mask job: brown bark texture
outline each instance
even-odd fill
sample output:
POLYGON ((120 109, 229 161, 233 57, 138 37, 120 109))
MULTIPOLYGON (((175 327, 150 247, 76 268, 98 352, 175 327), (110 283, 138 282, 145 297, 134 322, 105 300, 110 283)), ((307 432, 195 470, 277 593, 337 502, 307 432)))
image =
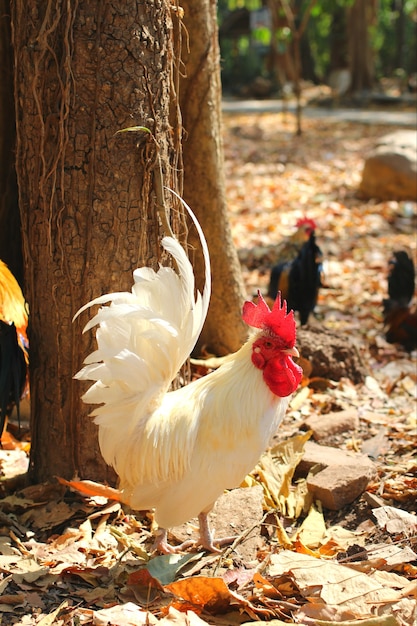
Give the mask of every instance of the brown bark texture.
POLYGON ((22 286, 23 282, 22 249, 20 231, 20 220, 14 155, 15 147, 14 103, 13 94, 13 57, 11 41, 10 0, 0 0, 0 259, 7 264, 9 268, 22 286))
MULTIPOLYGON (((180 86, 180 98, 183 129, 184 199, 194 210, 204 230, 210 251, 213 279, 211 303, 207 319, 197 346, 197 352, 203 345, 219 356, 238 349, 247 336, 247 329, 241 318, 241 307, 244 294, 240 267, 231 234, 225 194, 224 165, 221 118, 220 59, 216 13, 216 2, 212 0, 186 0, 181 3, 184 10, 183 53, 183 76, 180 86)), ((192 230, 188 236, 191 246, 190 257, 195 265, 198 276, 202 276, 202 260, 199 254, 200 247, 192 230)))
POLYGON ((364 90, 370 90, 374 82, 374 55, 370 43, 369 29, 375 23, 377 7, 377 0, 356 0, 348 10, 349 57, 349 65, 351 73, 351 84, 350 89, 353 93, 364 90))
MULTIPOLYGON (((133 269, 144 264, 155 266, 159 260, 161 231, 157 220, 153 173, 160 154, 165 185, 176 189, 179 147, 169 119, 170 103, 175 102, 173 71, 172 27, 177 15, 167 0, 46 0, 15 0, 12 4, 17 140, 17 164, 25 264, 27 273, 26 293, 30 308, 31 412, 32 444, 30 474, 33 480, 46 480, 56 475, 68 478, 75 474, 97 480, 111 477, 98 451, 95 425, 87 416, 91 408, 81 402, 82 384, 72 378, 95 345, 92 333, 81 335, 88 314, 72 322, 73 316, 84 303, 104 293, 131 289, 133 269), (137 131, 116 134, 123 128, 145 125, 153 134, 137 131)), ((175 232, 180 230, 182 221, 180 206, 172 212, 175 232)))

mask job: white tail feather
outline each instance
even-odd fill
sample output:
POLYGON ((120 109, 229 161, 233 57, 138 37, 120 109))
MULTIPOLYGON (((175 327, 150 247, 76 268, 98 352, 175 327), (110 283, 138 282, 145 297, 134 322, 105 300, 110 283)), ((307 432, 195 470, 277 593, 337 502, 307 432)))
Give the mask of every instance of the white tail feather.
POLYGON ((106 462, 118 468, 132 432, 138 433, 142 431, 149 415, 155 410, 180 368, 191 352, 201 332, 208 310, 211 288, 210 260, 207 245, 202 230, 190 208, 176 193, 172 192, 182 202, 192 218, 200 238, 205 262, 205 285, 202 294, 196 293, 193 269, 184 250, 177 240, 171 237, 163 237, 162 246, 175 259, 178 272, 169 267, 160 267, 157 272, 149 268, 138 268, 133 273, 134 282, 131 292, 116 292, 98 297, 82 307, 74 316, 74 320, 84 311, 94 305, 103 305, 84 328, 84 332, 98 325, 96 333, 97 349, 86 358, 83 367, 74 378, 94 381, 83 397, 84 402, 102 405, 95 409, 93 415, 100 428, 99 436, 101 449, 106 462))

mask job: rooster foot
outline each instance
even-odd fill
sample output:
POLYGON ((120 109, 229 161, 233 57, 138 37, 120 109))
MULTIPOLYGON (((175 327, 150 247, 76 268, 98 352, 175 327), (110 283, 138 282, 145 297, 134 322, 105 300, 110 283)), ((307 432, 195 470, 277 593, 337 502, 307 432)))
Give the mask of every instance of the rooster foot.
POLYGON ((218 553, 220 554, 222 551, 218 548, 226 546, 232 543, 236 540, 237 536, 224 537, 216 539, 212 538, 208 541, 204 538, 201 537, 195 542, 197 546, 200 546, 209 552, 218 553))
POLYGON ((160 532, 156 538, 152 548, 151 552, 158 552, 165 555, 181 553, 191 548, 196 547, 194 548, 200 547, 210 552, 217 553, 221 553, 220 547, 230 544, 237 538, 235 537, 231 537, 215 539, 210 536, 210 538, 200 536, 198 540, 187 540, 179 544, 174 546, 169 543, 167 537, 167 531, 164 529, 160 529, 160 532))
POLYGON ((158 534, 155 539, 154 543, 152 547, 151 552, 158 552, 162 554, 175 554, 180 552, 194 544, 196 542, 190 541, 184 542, 181 544, 176 546, 172 546, 168 541, 167 534, 167 530, 160 528, 158 534), (191 544, 189 546, 185 544, 191 544))
POLYGON ((236 536, 218 538, 214 538, 209 525, 207 513, 201 513, 198 517, 200 534, 198 540, 187 540, 180 544, 175 546, 171 545, 168 541, 167 533, 166 529, 160 528, 152 548, 152 552, 156 551, 165 554, 173 554, 180 553, 193 547, 200 547, 210 552, 221 554, 220 548, 230 544, 236 539, 236 536))
POLYGON ((228 537, 216 539, 214 538, 209 526, 208 518, 208 514, 205 512, 201 512, 198 517, 200 530, 200 536, 197 542, 196 541, 197 545, 202 547, 208 551, 216 553, 221 553, 220 547, 227 545, 233 542, 236 538, 236 536, 232 537, 228 537), (215 544, 217 544, 217 548, 215 544))

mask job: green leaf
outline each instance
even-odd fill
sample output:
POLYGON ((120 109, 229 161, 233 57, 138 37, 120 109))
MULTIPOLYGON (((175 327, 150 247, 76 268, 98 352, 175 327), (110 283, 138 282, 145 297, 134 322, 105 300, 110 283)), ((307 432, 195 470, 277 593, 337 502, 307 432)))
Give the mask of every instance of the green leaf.
POLYGON ((134 127, 129 127, 118 130, 115 134, 117 134, 127 132, 146 132, 150 134, 151 134, 151 130, 149 128, 142 126, 132 126, 134 127))
POLYGON ((188 554, 184 555, 176 554, 172 554, 159 556, 152 559, 147 563, 146 568, 154 579, 155 577, 162 585, 166 585, 174 581, 178 572, 190 561, 201 557, 202 553, 198 554, 188 554))

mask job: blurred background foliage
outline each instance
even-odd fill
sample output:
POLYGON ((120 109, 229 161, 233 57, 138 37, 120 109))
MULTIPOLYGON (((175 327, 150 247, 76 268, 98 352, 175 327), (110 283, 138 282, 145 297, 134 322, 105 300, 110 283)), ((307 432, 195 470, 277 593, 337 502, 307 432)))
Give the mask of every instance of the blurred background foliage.
POLYGON ((397 93, 416 92, 417 52, 416 24, 417 20, 417 0, 218 0, 218 9, 223 89, 225 94, 247 97, 281 97, 290 89, 294 76, 294 46, 299 45, 301 58, 300 79, 317 84, 327 84, 340 95, 361 91, 395 89, 397 93))

